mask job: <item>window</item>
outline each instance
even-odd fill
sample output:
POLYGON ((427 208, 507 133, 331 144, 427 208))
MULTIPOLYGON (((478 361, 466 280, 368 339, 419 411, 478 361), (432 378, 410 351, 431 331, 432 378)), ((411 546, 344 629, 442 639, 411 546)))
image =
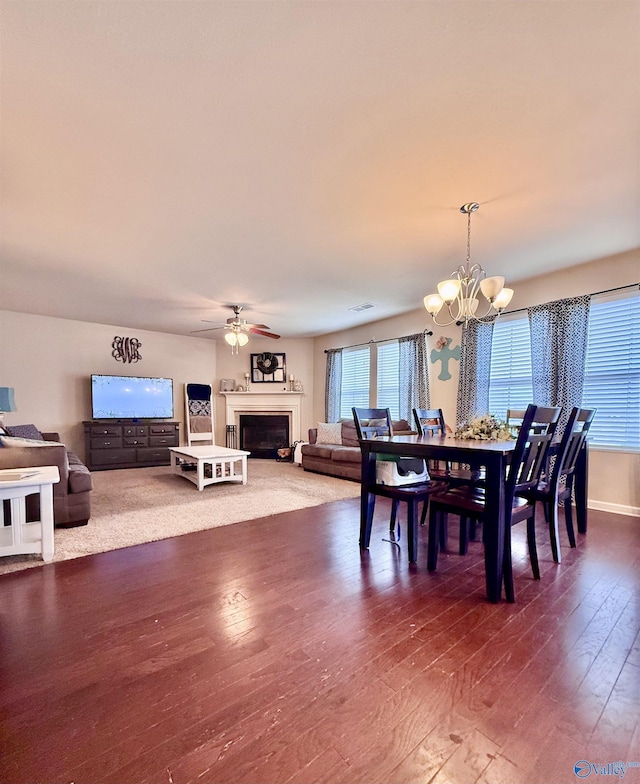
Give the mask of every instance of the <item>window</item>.
POLYGON ((377 345, 377 400, 376 407, 381 408, 389 408, 393 420, 400 419, 399 382, 399 345, 397 341, 377 345))
POLYGON ((492 345, 490 382, 489 387, 489 412, 505 420, 508 408, 524 410, 533 399, 530 334, 528 317, 523 317, 510 320, 498 320, 494 326, 492 345))
POLYGON ((352 418, 352 407, 369 407, 370 348, 366 348, 344 350, 342 354, 342 382, 340 400, 340 418, 352 418))
POLYGON ((594 298, 591 302, 583 400, 583 407, 596 408, 597 412, 590 430, 590 442, 594 445, 611 446, 625 449, 640 450, 640 294, 633 292, 612 297, 594 298))
POLYGON ((389 408, 393 419, 399 419, 399 344, 396 340, 356 349, 344 349, 342 356, 342 383, 340 403, 340 418, 352 418, 352 407, 378 408, 389 408))

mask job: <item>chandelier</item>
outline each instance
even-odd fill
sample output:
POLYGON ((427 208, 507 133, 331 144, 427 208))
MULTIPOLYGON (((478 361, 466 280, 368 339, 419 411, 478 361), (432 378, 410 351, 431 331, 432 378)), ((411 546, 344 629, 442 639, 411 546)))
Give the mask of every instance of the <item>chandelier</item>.
POLYGON ((467 247, 466 264, 460 266, 451 274, 451 278, 438 284, 438 294, 431 294, 424 297, 424 306, 438 326, 447 326, 456 323, 466 326, 470 320, 481 320, 494 313, 499 315, 510 302, 513 295, 513 290, 504 286, 505 280, 502 276, 487 277, 483 268, 478 264, 471 265, 470 258, 471 230, 471 215, 479 209, 479 204, 472 202, 462 206, 459 211, 467 215, 467 247), (488 302, 487 310, 479 315, 477 311, 480 304, 477 296, 480 291, 488 302), (445 320, 438 320, 438 315, 442 313, 445 320))

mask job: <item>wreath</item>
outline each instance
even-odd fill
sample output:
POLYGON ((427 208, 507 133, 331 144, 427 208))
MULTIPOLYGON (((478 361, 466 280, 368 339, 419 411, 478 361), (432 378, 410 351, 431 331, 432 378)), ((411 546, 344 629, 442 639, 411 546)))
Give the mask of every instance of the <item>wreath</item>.
POLYGON ((274 373, 278 367, 278 358, 269 352, 263 352, 256 358, 256 366, 264 375, 270 375, 274 373))

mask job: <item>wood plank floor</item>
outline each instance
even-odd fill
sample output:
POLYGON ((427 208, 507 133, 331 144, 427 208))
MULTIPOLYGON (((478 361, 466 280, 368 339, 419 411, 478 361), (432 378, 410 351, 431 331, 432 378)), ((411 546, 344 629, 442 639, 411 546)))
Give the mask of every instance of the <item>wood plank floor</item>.
MULTIPOLYGON (((574 764, 580 760, 596 763, 640 761, 640 520, 590 511, 589 532, 573 551, 564 545, 562 565, 553 564, 544 529, 540 527, 542 581, 531 580, 522 526, 515 528, 516 605, 486 602, 481 544, 473 542, 466 558, 455 553, 456 523, 451 524, 451 551, 441 555, 437 574, 426 572, 426 529, 422 529, 418 565, 408 566, 404 539, 399 547, 388 542, 388 506, 378 502, 370 552, 360 555, 358 547, 358 500, 348 500, 0 577, 1 780, 5 784, 166 784, 263 784, 447 783, 520 784, 575 782, 574 764)), ((630 768, 624 781, 640 783, 640 768, 630 768)))

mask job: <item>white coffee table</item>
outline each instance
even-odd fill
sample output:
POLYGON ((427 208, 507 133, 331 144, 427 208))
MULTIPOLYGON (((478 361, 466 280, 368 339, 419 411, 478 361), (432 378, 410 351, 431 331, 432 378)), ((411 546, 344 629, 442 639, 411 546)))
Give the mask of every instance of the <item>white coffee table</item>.
POLYGON ((4 469, 0 471, 0 556, 33 553, 40 553, 44 561, 52 561, 54 552, 53 485, 61 480, 57 466, 38 466, 33 468, 4 469), (26 521, 26 497, 33 494, 40 494, 40 520, 32 522, 26 521), (5 525, 2 500, 8 500, 10 504, 11 524, 5 525))
POLYGON ((224 482, 241 482, 243 486, 247 484, 247 458, 250 452, 213 445, 202 445, 198 446, 173 447, 169 448, 171 456, 171 471, 188 479, 197 485, 199 492, 208 485, 224 482), (191 470, 182 470, 185 465, 195 467, 191 470))

